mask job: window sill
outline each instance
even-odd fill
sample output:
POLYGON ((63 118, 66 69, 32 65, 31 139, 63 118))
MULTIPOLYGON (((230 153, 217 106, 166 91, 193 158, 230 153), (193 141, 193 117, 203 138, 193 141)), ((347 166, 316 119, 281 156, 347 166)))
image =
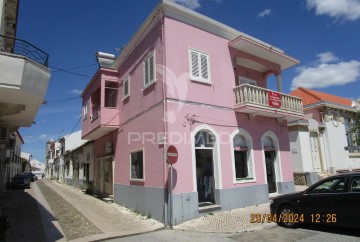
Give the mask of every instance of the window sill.
POLYGON ((143 179, 130 179, 130 185, 144 186, 145 180, 143 179))
POLYGON ((127 101, 128 98, 129 100, 130 95, 126 95, 128 96, 124 96, 122 99, 122 101, 127 101))
POLYGON ((212 86, 212 85, 211 81, 206 80, 202 79, 197 79, 191 78, 189 79, 191 82, 195 82, 203 84, 210 86, 212 86))
POLYGON ((256 179, 254 178, 244 178, 242 179, 236 179, 234 182, 234 184, 238 184, 249 183, 256 183, 256 179))
POLYGON ((148 84, 149 85, 144 86, 144 88, 140 90, 143 92, 150 87, 156 83, 156 80, 154 81, 153 82, 148 84))

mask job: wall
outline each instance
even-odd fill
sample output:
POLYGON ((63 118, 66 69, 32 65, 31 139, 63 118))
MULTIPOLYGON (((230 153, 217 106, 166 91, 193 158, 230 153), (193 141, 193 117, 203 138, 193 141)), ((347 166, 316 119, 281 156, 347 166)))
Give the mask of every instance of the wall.
POLYGON ((0 0, 0 35, 4 35, 5 21, 5 0, 0 0))
POLYGON ((308 132, 307 128, 301 127, 299 128, 290 128, 288 129, 293 130, 289 132, 290 147, 290 150, 292 158, 293 170, 295 172, 312 172, 313 170, 311 151, 310 142, 309 132, 308 132), (297 149, 297 153, 293 152, 294 149, 297 149))

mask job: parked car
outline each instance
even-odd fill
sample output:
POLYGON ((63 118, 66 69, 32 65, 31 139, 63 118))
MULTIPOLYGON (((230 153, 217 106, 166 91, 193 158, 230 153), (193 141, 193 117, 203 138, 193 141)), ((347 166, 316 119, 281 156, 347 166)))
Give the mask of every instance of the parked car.
POLYGON ((318 182, 301 192, 277 196, 270 201, 271 218, 267 218, 273 222, 277 222, 280 226, 291 228, 297 227, 300 223, 306 223, 327 225, 352 228, 360 228, 360 173, 348 173, 329 177, 318 182))
POLYGON ((11 187, 14 188, 30 188, 30 179, 27 175, 21 174, 16 174, 12 179, 11 183, 11 187))
POLYGON ((37 180, 37 176, 34 174, 30 172, 28 173, 23 173, 23 174, 28 176, 31 182, 35 182, 33 181, 37 180))

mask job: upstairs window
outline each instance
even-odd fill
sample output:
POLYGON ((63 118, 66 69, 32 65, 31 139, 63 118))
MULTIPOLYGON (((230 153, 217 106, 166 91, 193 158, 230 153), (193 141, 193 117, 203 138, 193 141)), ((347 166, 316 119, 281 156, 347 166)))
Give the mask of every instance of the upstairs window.
POLYGON ((190 73, 190 78, 191 80, 203 82, 210 83, 210 70, 209 55, 205 53, 193 49, 189 49, 189 53, 190 73))
POLYGON ((88 105, 86 101, 83 106, 83 119, 86 119, 88 114, 88 105))
POLYGON ((128 97, 129 95, 130 97, 130 89, 129 76, 128 78, 124 80, 123 85, 123 97, 124 99, 128 97))
POLYGON ((154 54, 151 54, 150 56, 145 59, 144 64, 144 87, 146 87, 150 85, 155 82, 155 72, 154 67, 155 69, 154 60, 154 54))

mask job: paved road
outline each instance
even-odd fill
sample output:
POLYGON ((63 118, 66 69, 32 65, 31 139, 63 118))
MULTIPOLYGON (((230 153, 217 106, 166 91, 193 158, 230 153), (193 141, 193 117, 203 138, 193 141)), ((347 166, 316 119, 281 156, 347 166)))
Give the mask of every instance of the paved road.
POLYGON ((216 233, 208 233, 191 231, 173 230, 174 231, 167 229, 163 230, 140 235, 117 239, 107 240, 112 242, 141 241, 147 242, 156 241, 160 242, 171 241, 182 242, 189 241, 225 241, 223 242, 232 241, 252 241, 256 242, 269 241, 303 242, 323 241, 330 242, 351 242, 360 241, 359 232, 356 235, 356 231, 318 227, 310 227, 294 229, 287 229, 277 226, 272 228, 250 232, 243 232, 234 234, 216 233))
POLYGON ((11 242, 16 241, 36 242, 49 241, 89 241, 100 240, 115 237, 152 231, 163 227, 162 224, 152 219, 148 219, 116 204, 110 204, 88 195, 72 187, 48 180, 39 180, 31 184, 31 189, 10 190, 7 194, 0 196, 0 214, 7 216, 10 220, 10 228, 6 233, 6 240, 11 242))

